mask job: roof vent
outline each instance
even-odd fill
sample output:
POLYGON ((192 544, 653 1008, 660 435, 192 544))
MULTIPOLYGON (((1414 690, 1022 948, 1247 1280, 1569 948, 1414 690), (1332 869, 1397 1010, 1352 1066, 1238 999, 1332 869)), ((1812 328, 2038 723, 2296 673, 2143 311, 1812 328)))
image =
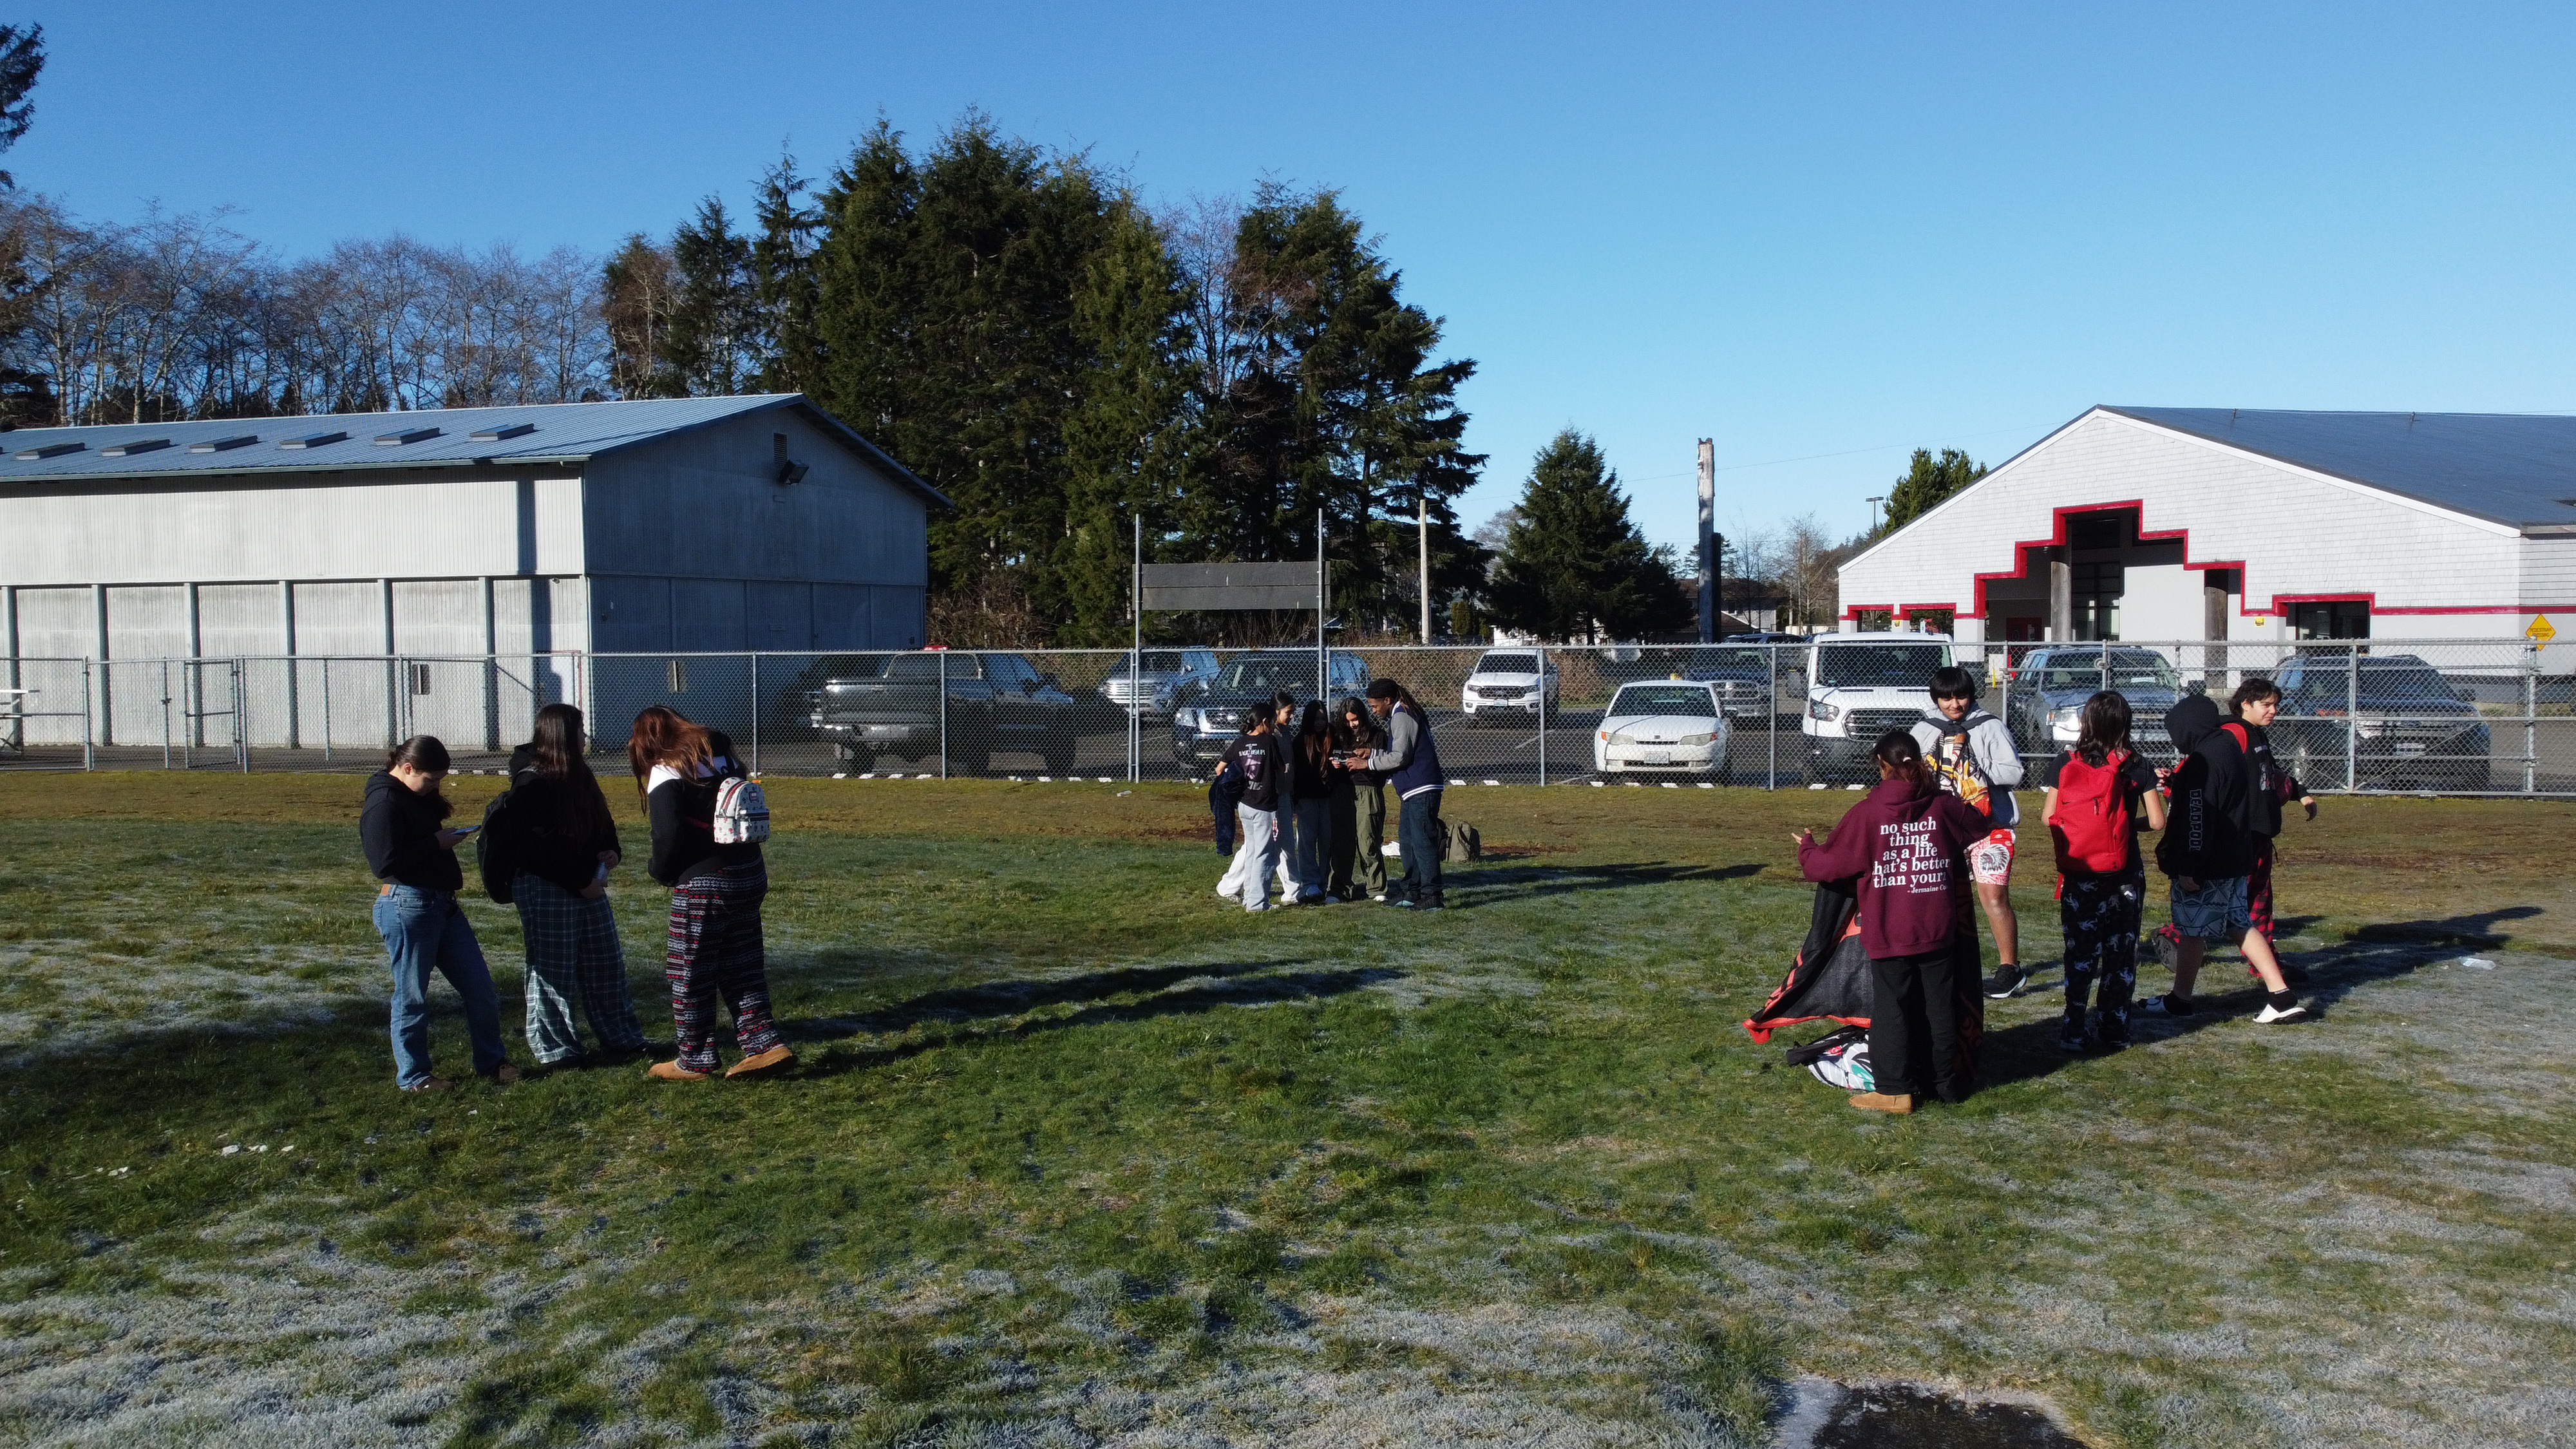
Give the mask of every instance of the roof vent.
POLYGON ((373 440, 377 446, 402 446, 441 436, 441 429, 434 427, 426 427, 379 435, 373 440))
POLYGON ((476 430, 469 435, 471 441, 500 441, 528 434, 536 430, 536 424, 520 422, 504 425, 494 426, 476 430))
POLYGON ((257 435, 240 435, 190 444, 189 451, 193 454, 206 454, 227 451, 251 445, 260 441, 257 435))
POLYGON ((350 435, 345 431, 326 431, 282 439, 280 449, 293 450, 316 448, 346 440, 350 435))
POLYGON ((44 460, 84 451, 86 447, 85 442, 64 442, 28 448, 17 452, 14 456, 19 461, 44 460))
POLYGON ((160 450, 173 446, 172 439, 161 438, 128 442, 102 449, 101 457, 127 457, 160 450))

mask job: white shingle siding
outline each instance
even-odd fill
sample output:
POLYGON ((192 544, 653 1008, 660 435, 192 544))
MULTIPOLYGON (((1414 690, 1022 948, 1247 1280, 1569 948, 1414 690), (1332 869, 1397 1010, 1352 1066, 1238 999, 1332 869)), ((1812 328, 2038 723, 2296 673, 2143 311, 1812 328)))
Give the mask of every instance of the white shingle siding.
MULTIPOLYGON (((1951 604, 1963 619, 1979 617, 1976 574, 2014 574, 2020 545, 2059 537, 2058 514, 2135 503, 2143 535, 2182 531, 2188 563, 2242 565, 2242 607, 2231 611, 2228 637, 2248 640, 2286 637, 2280 606, 2299 598, 2365 594, 2373 599, 2373 636, 2431 638, 2518 636, 2531 608, 2576 605, 2576 540, 2525 539, 2517 530, 2279 463, 2097 409, 1847 564, 1840 575, 1845 618, 1861 609, 1951 604)), ((2177 565, 2131 565, 2121 633, 2135 639, 2202 637, 2198 571, 2177 565)), ((2044 575, 2024 587, 2045 596, 2044 575)))

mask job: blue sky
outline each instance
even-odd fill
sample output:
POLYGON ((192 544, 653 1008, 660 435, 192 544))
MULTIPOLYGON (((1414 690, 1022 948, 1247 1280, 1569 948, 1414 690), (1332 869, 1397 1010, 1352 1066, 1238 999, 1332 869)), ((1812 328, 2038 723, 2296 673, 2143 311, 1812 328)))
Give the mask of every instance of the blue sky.
POLYGON ((1958 446, 1996 462, 2090 404, 2576 412, 2570 260, 2576 8, 2529 6, 1117 6, 124 4, 47 2, 17 15, 46 24, 51 52, 33 131, 1 165, 90 215, 237 206, 235 225, 291 254, 398 229, 438 243, 608 246, 629 230, 665 231, 709 190, 739 203, 784 141, 819 172, 881 111, 919 140, 976 104, 1011 132, 1122 168, 1157 203, 1246 191, 1260 177, 1341 188, 1480 374, 1464 395, 1488 474, 1461 511, 1471 525, 1512 501, 1534 450, 1566 424, 1595 433, 1625 477, 1650 537, 1689 539, 1694 440, 1716 439, 1721 527, 1764 527, 1810 511, 1837 532, 1860 528, 1911 446, 1958 446))

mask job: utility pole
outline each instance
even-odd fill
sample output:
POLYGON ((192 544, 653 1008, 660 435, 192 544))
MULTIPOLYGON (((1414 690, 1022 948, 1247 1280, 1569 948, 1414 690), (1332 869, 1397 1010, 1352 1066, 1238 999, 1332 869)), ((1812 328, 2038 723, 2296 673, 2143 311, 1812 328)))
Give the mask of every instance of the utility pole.
POLYGON ((1327 625, 1328 599, 1327 595, 1326 524, 1325 510, 1319 506, 1317 524, 1316 592, 1318 677, 1316 697, 1326 702, 1327 709, 1331 709, 1330 674, 1328 660, 1327 625))
POLYGON ((1885 495, 1868 497, 1867 501, 1872 509, 1872 523, 1871 532, 1874 536, 1878 529, 1879 505, 1885 501, 1885 495))
POLYGON ((1715 642, 1717 624, 1714 585, 1717 562, 1715 551, 1713 521, 1714 495, 1714 461, 1713 440, 1705 438, 1698 440, 1697 464, 1698 512, 1698 571, 1697 588, 1699 641, 1704 644, 1715 642))
POLYGON ((1420 627, 1421 643, 1427 645, 1432 642, 1432 613, 1430 581, 1427 498, 1427 489, 1418 500, 1419 517, 1418 528, 1420 606, 1420 627))
POLYGON ((1133 567, 1131 575, 1131 616, 1133 628, 1128 680, 1129 706, 1128 771, 1130 784, 1138 782, 1141 766, 1141 622, 1141 513, 1133 515, 1133 567))

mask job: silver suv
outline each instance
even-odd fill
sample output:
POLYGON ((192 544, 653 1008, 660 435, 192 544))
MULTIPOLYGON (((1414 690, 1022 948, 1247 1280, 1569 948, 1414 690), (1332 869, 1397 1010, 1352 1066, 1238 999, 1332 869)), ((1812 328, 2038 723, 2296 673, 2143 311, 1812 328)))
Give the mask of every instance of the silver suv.
POLYGON ((1192 684, 1214 680, 1220 667, 1213 651, 1202 648, 1146 648, 1138 656, 1120 657, 1097 688, 1102 701, 1118 714, 1126 714, 1132 699, 1141 714, 1158 719, 1169 718, 1177 698, 1192 684), (1130 657, 1141 658, 1132 682, 1130 678, 1130 657))
POLYGON ((1492 650, 1483 655, 1461 687, 1461 710, 1471 724, 1488 721, 1497 716, 1517 716, 1536 721, 1543 696, 1545 709, 1552 713, 1558 706, 1560 676, 1552 659, 1542 668, 1542 653, 1534 648, 1492 650))

